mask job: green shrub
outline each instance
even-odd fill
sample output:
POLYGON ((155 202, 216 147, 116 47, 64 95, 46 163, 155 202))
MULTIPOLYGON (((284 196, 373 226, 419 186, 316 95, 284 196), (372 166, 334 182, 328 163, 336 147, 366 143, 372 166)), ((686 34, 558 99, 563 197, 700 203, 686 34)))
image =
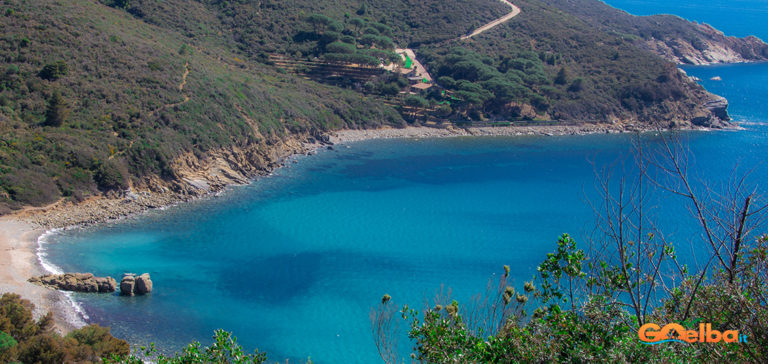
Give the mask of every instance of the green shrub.
POLYGON ((121 170, 117 163, 111 160, 100 165, 94 175, 94 179, 100 188, 107 190, 114 190, 123 189, 127 187, 126 177, 121 170))
POLYGON ((68 66, 63 60, 59 60, 54 63, 45 65, 39 73, 38 76, 46 80, 54 81, 68 74, 68 66))

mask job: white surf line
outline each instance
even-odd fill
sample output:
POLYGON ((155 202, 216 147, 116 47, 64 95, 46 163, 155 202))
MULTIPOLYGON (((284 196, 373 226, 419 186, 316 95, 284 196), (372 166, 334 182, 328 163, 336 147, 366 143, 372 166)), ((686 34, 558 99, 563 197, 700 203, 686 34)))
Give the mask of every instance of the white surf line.
MULTIPOLYGON (((69 228, 56 228, 47 231, 38 237, 36 253, 38 259, 38 263, 50 274, 64 274, 63 270, 59 267, 51 262, 47 258, 48 255, 45 246, 51 243, 47 240, 52 236, 69 228)), ((64 309, 62 314, 67 322, 78 328, 86 326, 87 322, 90 318, 85 311, 81 304, 75 300, 71 292, 63 291, 59 290, 66 298, 72 311, 64 309)))
POLYGON ((487 24, 475 30, 471 33, 460 37, 461 40, 466 40, 472 37, 480 34, 490 29, 511 19, 518 15, 522 10, 507 0, 499 0, 508 5, 512 8, 512 11, 506 15, 487 24))

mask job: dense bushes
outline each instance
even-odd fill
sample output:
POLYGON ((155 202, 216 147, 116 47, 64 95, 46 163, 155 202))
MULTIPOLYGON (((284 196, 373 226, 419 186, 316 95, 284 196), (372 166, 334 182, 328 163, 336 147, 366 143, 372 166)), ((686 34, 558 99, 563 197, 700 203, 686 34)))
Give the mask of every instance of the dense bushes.
POLYGON ((164 364, 182 364, 233 363, 254 364, 266 362, 266 354, 256 351, 252 354, 246 354, 236 341, 235 337, 222 330, 216 330, 213 343, 210 347, 202 347, 199 342, 190 343, 182 352, 169 356, 156 354, 153 345, 138 356, 129 355, 129 343, 111 336, 109 329, 95 325, 89 325, 71 332, 63 337, 54 331, 52 317, 50 313, 35 321, 32 315, 34 305, 15 294, 5 293, 0 299, 0 363, 39 363, 48 364, 71 363, 113 363, 140 364, 150 357, 152 362, 164 364))
POLYGON ((51 126, 57 127, 62 126, 69 114, 68 106, 66 102, 59 91, 57 90, 53 92, 53 93, 48 102, 48 107, 46 111, 45 118, 46 125, 51 126))
MULTIPOLYGON (((297 29, 302 29, 305 16, 313 14, 320 14, 339 22, 341 18, 354 31, 359 34, 368 34, 367 40, 375 42, 377 36, 386 36, 402 47, 436 42, 455 38, 465 33, 472 28, 501 16, 509 11, 509 7, 497 1, 489 0, 470 2, 456 0, 442 1, 422 1, 418 2, 398 0, 367 2, 352 0, 325 2, 302 0, 292 3, 290 7, 277 0, 272 0, 255 3, 249 2, 214 0, 203 1, 217 12, 222 14, 223 22, 234 34, 235 40, 248 52, 255 55, 261 52, 274 52, 292 54, 296 51, 291 41, 297 29), (359 24, 360 19, 373 25, 359 24)), ((161 13, 152 17, 164 17, 161 13)))
POLYGON ((67 75, 68 71, 67 64, 63 61, 57 61, 57 62, 50 64, 45 65, 39 73, 39 76, 44 79, 51 81, 54 81, 62 77, 67 75))
POLYGON ((126 178, 118 165, 113 161, 107 161, 98 167, 94 176, 94 179, 100 188, 108 190, 115 190, 127 187, 126 178))
MULTIPOLYGON (((519 52, 493 58, 462 47, 446 49, 436 49, 432 52, 423 52, 422 57, 437 78, 438 84, 451 92, 454 98, 450 100, 452 107, 461 113, 470 114, 472 110, 478 110, 491 116, 511 119, 521 115, 514 115, 507 106, 511 103, 522 104, 536 104, 538 110, 543 111, 549 108, 549 97, 539 94, 538 88, 550 84, 550 79, 539 56, 532 52, 519 52)), ((431 95, 440 101, 443 99, 442 95, 431 95)))
MULTIPOLYGON (((702 89, 681 76, 675 67, 656 56, 637 47, 632 41, 600 28, 538 0, 521 0, 515 3, 523 10, 522 15, 475 38, 472 42, 450 43, 436 47, 424 46, 419 53, 429 60, 430 70, 442 76, 449 76, 454 80, 462 79, 478 84, 489 93, 484 96, 466 89, 458 91, 470 100, 483 105, 482 111, 489 117, 506 113, 507 118, 514 114, 497 106, 509 99, 534 106, 541 117, 567 121, 634 119, 649 123, 659 122, 666 125, 670 111, 687 116, 691 114, 690 105, 701 104, 702 89), (461 45, 474 59, 467 60, 448 57, 444 48, 461 45), (445 62, 451 68, 441 68, 445 62), (458 65, 458 61, 471 61, 458 65)), ((442 86, 456 90, 457 85, 438 78, 442 86)))
POLYGON ((353 63, 372 66, 377 66, 383 63, 398 62, 402 59, 392 51, 395 46, 393 42, 387 35, 391 35, 391 29, 383 24, 359 18, 346 19, 344 23, 340 22, 321 14, 312 14, 306 17, 304 26, 307 28, 293 35, 294 44, 289 47, 288 53, 298 56, 322 57, 328 61, 337 62, 353 63))
POLYGON ((101 363, 101 358, 116 355, 126 355, 130 352, 128 343, 111 336, 108 328, 91 325, 71 332, 63 337, 54 332, 52 317, 50 313, 35 321, 32 316, 34 305, 15 294, 7 293, 0 297, 0 362, 43 363, 101 363))

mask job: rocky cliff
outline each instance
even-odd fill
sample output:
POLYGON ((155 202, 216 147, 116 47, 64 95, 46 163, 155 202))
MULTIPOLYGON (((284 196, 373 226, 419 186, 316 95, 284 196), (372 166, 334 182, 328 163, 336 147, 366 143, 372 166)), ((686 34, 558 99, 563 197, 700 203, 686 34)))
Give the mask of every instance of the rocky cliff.
POLYGON ((692 22, 677 16, 669 15, 636 16, 610 6, 598 0, 544 0, 547 4, 560 8, 605 31, 618 35, 641 48, 651 51, 670 61, 681 64, 708 65, 706 64, 764 61, 768 60, 768 44, 753 36, 742 38, 729 36, 707 24, 692 22))
POLYGON ((707 24, 690 23, 697 32, 699 37, 685 37, 675 34, 658 39, 654 38, 643 41, 640 45, 670 61, 681 64, 704 65, 722 63, 735 63, 761 61, 768 60, 768 44, 754 36, 740 38, 729 36, 707 24))

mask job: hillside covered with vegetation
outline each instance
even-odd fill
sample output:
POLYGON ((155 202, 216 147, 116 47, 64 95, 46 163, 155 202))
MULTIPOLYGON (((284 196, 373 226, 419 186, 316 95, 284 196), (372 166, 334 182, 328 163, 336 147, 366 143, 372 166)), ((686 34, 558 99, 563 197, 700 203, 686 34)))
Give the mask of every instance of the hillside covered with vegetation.
POLYGON ((517 17, 467 41, 458 37, 510 11, 508 6, 496 0, 459 1, 351 0, 332 2, 301 0, 284 1, 82 0, 65 1, 1 0, 0 11, 0 214, 29 205, 43 205, 65 198, 77 201, 106 192, 127 190, 181 191, 185 189, 176 161, 191 155, 201 160, 218 151, 243 151, 235 163, 252 164, 243 171, 264 170, 274 158, 273 149, 287 139, 317 139, 330 129, 398 126, 429 120, 475 121, 530 120, 683 126, 694 120, 703 125, 717 125, 719 120, 702 105, 712 96, 679 72, 674 65, 637 46, 636 41, 541 0, 514 1, 523 11, 517 17), (433 88, 413 92, 405 75, 376 68, 378 63, 403 65, 394 49, 412 47, 436 80, 433 88), (336 78, 305 78, 307 65, 336 67, 325 71, 336 78), (294 66, 290 69, 274 62, 276 56, 294 66))
POLYGON ((359 94, 281 74, 272 68, 249 60, 247 56, 239 53, 213 25, 220 22, 200 3, 184 2, 184 14, 175 14, 179 23, 164 24, 171 30, 147 23, 123 10, 86 0, 52 2, 8 0, 0 3, 0 47, 2 74, 0 78, 0 212, 27 204, 38 205, 52 202, 63 196, 79 199, 102 190, 123 189, 131 185, 140 185, 144 176, 158 176, 169 181, 175 178, 170 162, 186 151, 202 155, 211 150, 236 146, 253 146, 263 151, 282 136, 292 133, 314 134, 329 129, 402 125, 402 118, 391 107, 362 98, 359 94), (184 32, 182 27, 192 23, 211 33, 184 32), (191 14, 198 17, 188 23, 191 14))

